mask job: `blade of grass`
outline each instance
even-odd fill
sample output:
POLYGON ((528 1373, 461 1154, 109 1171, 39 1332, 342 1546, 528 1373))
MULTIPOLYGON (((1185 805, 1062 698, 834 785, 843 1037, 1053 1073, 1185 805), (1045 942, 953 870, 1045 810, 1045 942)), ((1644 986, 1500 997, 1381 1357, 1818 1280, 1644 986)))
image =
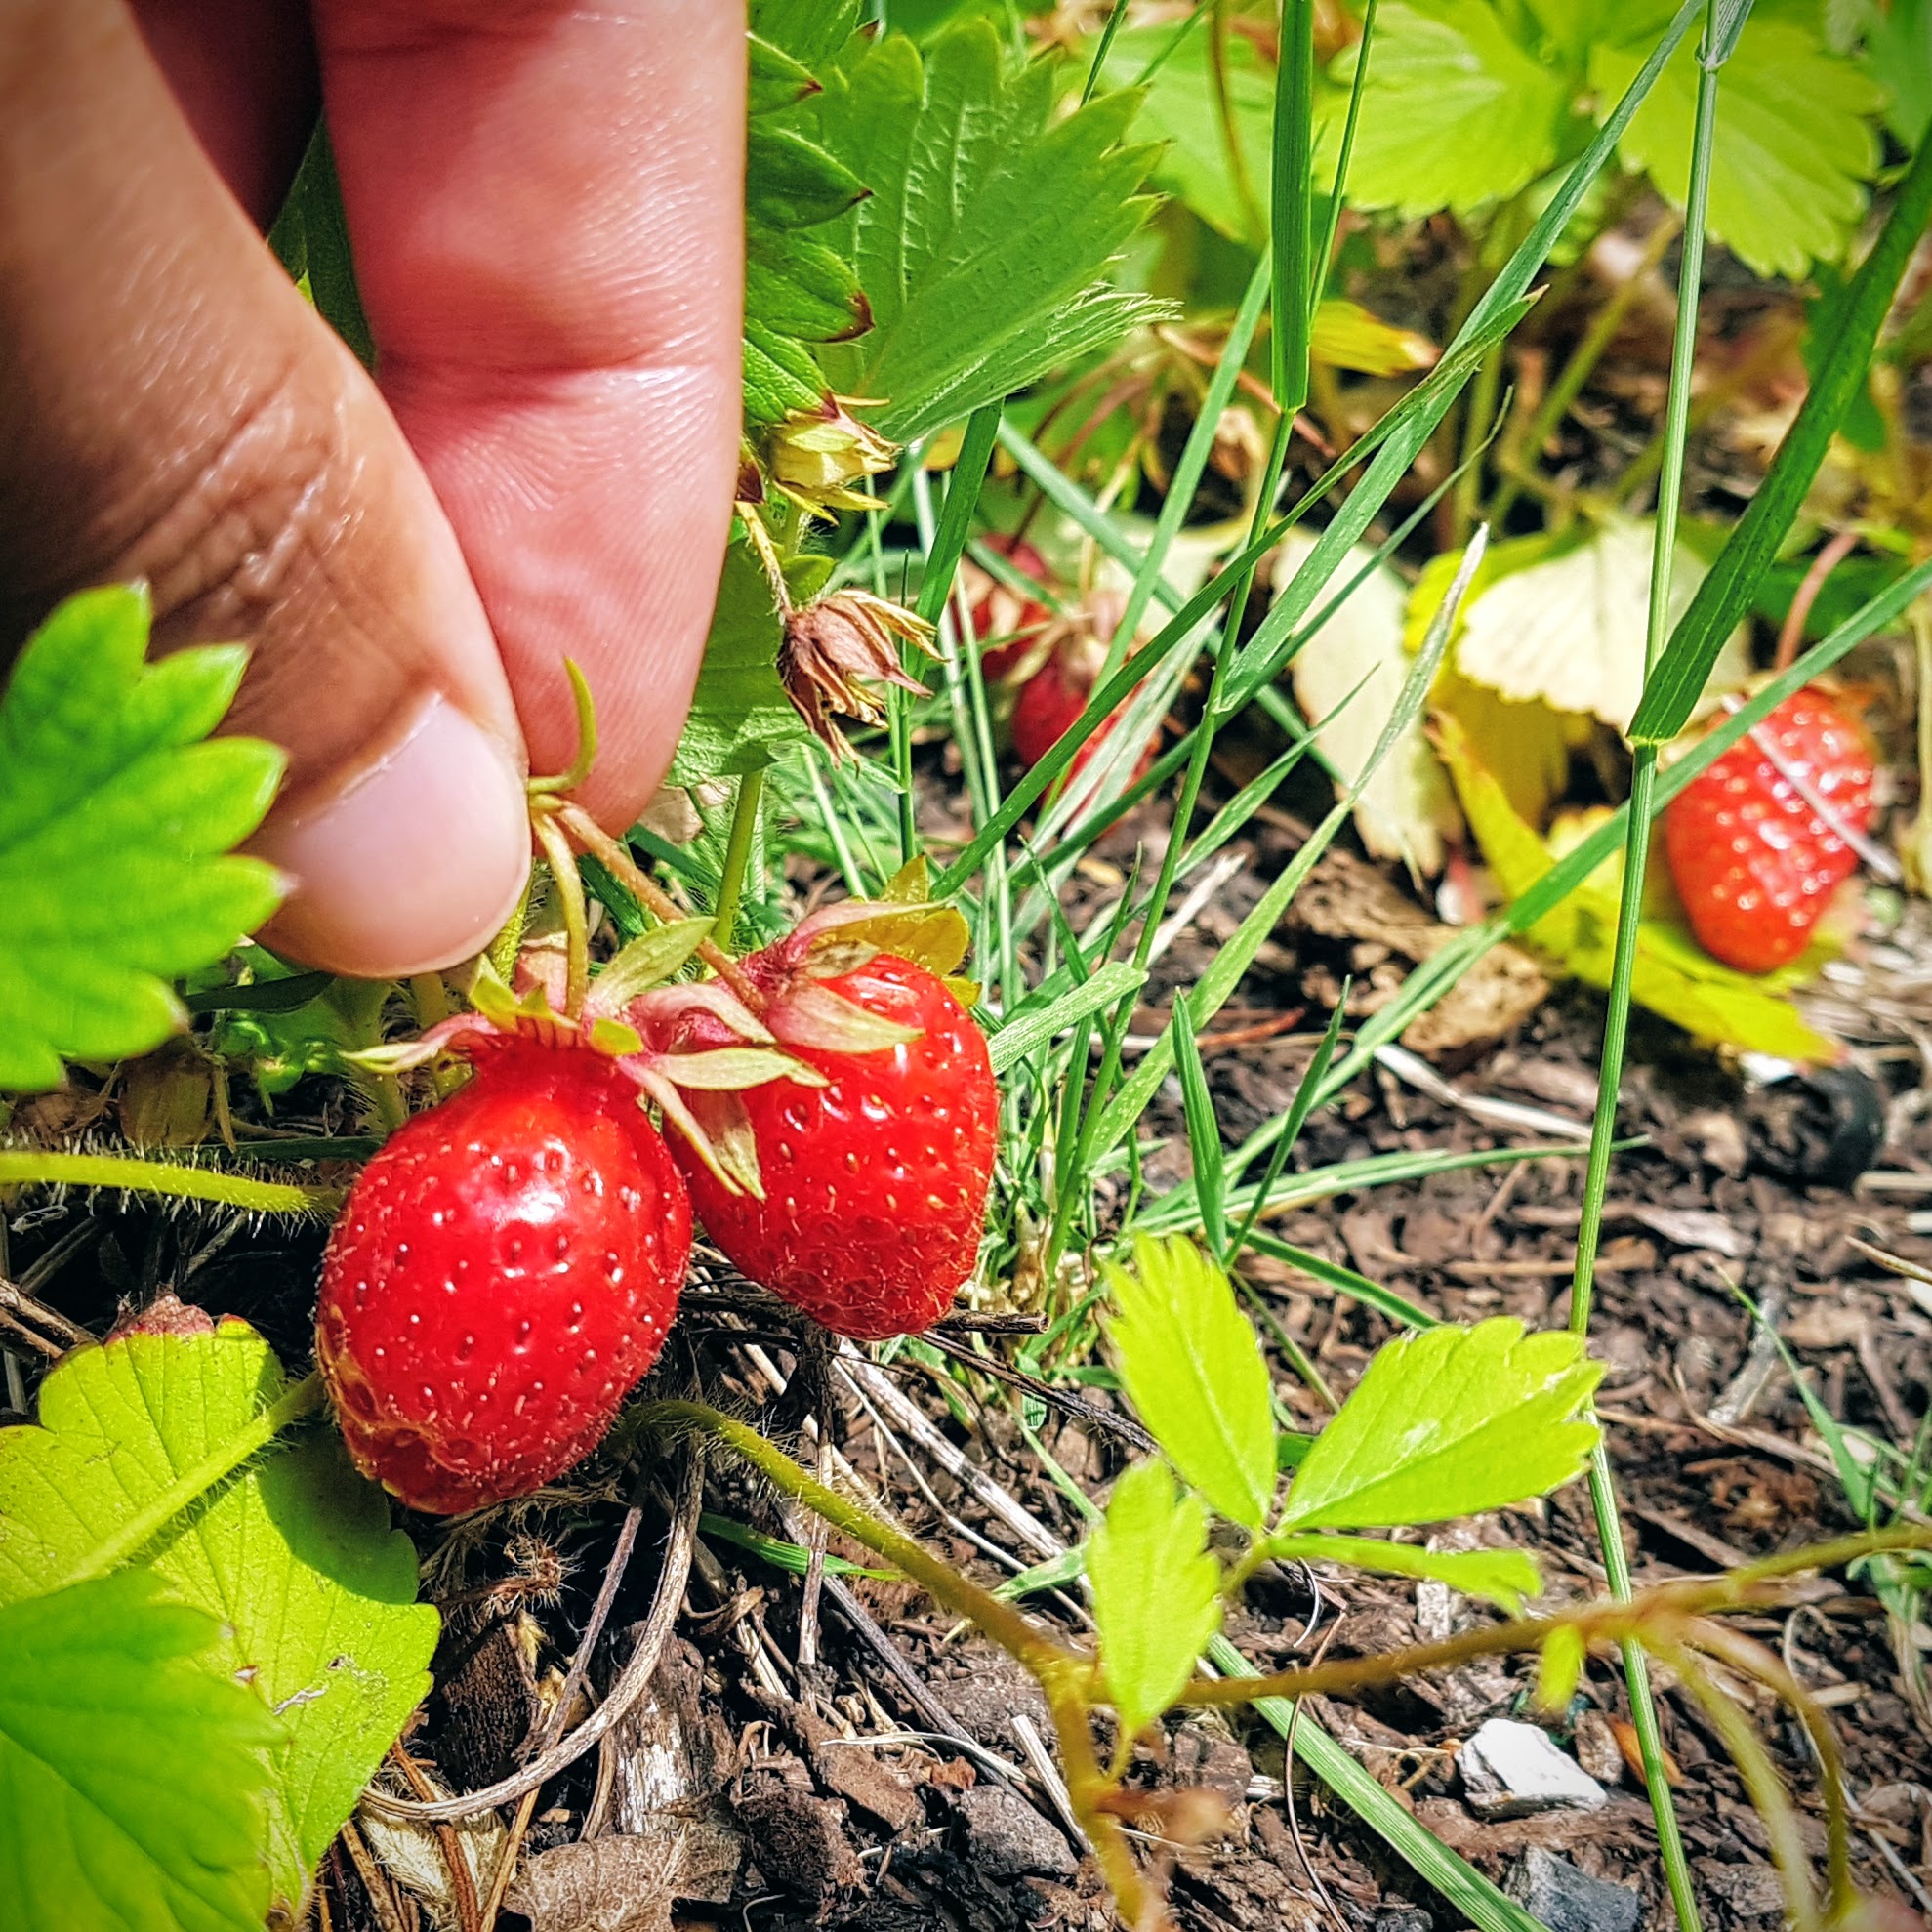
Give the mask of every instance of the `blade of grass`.
POLYGON ((1192 1158, 1193 1181, 1205 1238, 1213 1253, 1224 1254, 1227 1244, 1224 1151, 1213 1097, 1208 1086, 1186 995, 1176 995, 1172 1014, 1177 1068, 1182 1088, 1184 1121, 1192 1158))
MULTIPOLYGON (((1705 43, 1701 50, 1672 359, 1666 402, 1664 453, 1655 526, 1645 647, 1646 682, 1655 676, 1664 646, 1684 474, 1720 67, 1718 0, 1708 0, 1705 43)), ((1648 741, 1635 743, 1625 840, 1625 855, 1599 1062, 1599 1082, 1577 1242, 1569 1327, 1585 1340, 1590 1331, 1594 1279, 1626 1042, 1657 778, 1658 745, 1648 741)), ((1697 1932, 1700 1920, 1643 1647, 1631 1638, 1622 1645, 1622 1660, 1667 1887, 1681 1932, 1697 1932)), ((1614 1597, 1628 1602, 1631 1585, 1617 1492, 1606 1447, 1600 1439, 1590 1460, 1588 1481, 1607 1579, 1614 1597)))
MULTIPOLYGON (((1225 1002, 1317 861, 1346 822, 1367 784, 1394 743, 1418 716, 1439 669, 1459 605, 1488 544, 1485 527, 1472 538, 1454 582, 1435 616, 1382 731, 1359 774, 1215 957, 1196 990, 1196 1024, 1205 1023, 1225 1002)), ((1142 1059, 1120 1089, 1083 1130, 1083 1154, 1088 1157, 1107 1149, 1132 1128, 1172 1065, 1173 1049, 1171 1028, 1142 1059)))
POLYGON ((1301 1078, 1284 1120, 1266 1170, 1253 1201, 1227 1252, 1224 1263, 1231 1268, 1248 1243, 1267 1199, 1280 1177, 1287 1160, 1314 1105, 1316 1096, 1339 1040, 1352 981, 1345 977, 1319 1045, 1301 1078))
POLYGON ((1627 735, 1633 743, 1666 744, 1684 728, 1725 639, 1748 609, 1815 477, 1845 410, 1863 383, 1878 334, 1913 251, 1932 215, 1932 138, 1923 142, 1900 185, 1879 238, 1856 273, 1820 369, 1768 473, 1674 628, 1668 644, 1646 687, 1627 735))
POLYGON ((1115 0, 1094 54, 1081 96, 1081 106, 1087 105, 1096 90, 1107 57, 1115 38, 1126 20, 1129 10, 1128 0, 1115 0))
POLYGON ((1315 265, 1313 246, 1313 93, 1314 87, 1313 0, 1282 0, 1280 43, 1272 129, 1272 387, 1277 407, 1290 422, 1307 398, 1315 265))

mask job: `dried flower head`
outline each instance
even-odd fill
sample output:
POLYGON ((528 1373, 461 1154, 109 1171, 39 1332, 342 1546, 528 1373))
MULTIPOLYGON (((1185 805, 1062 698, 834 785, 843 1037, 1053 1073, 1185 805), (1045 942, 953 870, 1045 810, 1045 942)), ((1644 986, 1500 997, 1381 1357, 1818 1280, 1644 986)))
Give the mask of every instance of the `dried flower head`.
POLYGON ((838 757, 850 750, 832 718, 834 712, 874 723, 884 719, 884 708, 875 685, 893 685, 924 697, 927 689, 903 671, 898 645, 903 639, 935 659, 932 626, 902 606, 860 590, 848 588, 790 612, 785 620, 777 667, 788 695, 806 724, 838 757))

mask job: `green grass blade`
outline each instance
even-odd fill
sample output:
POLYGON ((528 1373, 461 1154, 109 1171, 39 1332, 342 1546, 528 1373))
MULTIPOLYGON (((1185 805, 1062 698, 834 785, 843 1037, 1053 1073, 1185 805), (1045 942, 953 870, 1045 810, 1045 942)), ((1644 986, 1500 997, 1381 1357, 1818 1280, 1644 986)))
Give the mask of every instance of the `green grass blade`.
POLYGON ((1276 405, 1290 420, 1306 400, 1316 267, 1313 247, 1313 0, 1283 0, 1280 46, 1272 132, 1272 381, 1276 405))
POLYGON ((1800 509, 1845 410, 1864 383, 1877 335, 1932 211, 1932 139, 1923 142, 1904 180, 1876 243, 1855 276, 1825 359, 1765 477, 1678 623, 1635 714, 1628 735, 1633 743, 1666 744, 1685 727, 1725 638, 1745 615, 1800 509))

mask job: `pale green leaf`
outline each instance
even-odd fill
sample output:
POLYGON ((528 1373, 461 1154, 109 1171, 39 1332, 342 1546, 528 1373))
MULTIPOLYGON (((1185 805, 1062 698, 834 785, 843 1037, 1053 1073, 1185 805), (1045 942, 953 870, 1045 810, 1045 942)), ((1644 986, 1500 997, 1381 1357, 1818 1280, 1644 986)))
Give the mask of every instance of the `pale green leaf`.
POLYGON ((1151 205, 1137 193, 1151 156, 1122 143, 1136 98, 1109 95, 1069 115, 1057 115, 1052 67, 1013 62, 991 21, 973 18, 942 32, 925 54, 902 34, 856 46, 825 80, 810 126, 817 140, 874 191, 842 219, 841 232, 870 305, 874 327, 856 342, 821 350, 821 360, 840 393, 873 400, 880 431, 901 442, 968 414, 1058 365, 1106 346, 1164 308, 1105 286, 1106 271, 1142 223, 1151 205))
MULTIPOLYGON (((1867 207, 1865 184, 1879 164, 1880 147, 1874 122, 1885 105, 1885 93, 1851 62, 1827 53, 1813 29, 1788 19, 1752 19, 1721 72, 1708 204, 1708 230, 1759 274, 1801 278, 1815 261, 1839 261, 1867 207)), ((1671 60, 1619 144, 1626 164, 1648 171, 1659 189, 1681 207, 1688 187, 1698 68, 1693 44, 1688 40, 1671 60)), ((1652 43, 1638 19, 1622 24, 1618 41, 1598 43, 1591 51, 1588 76, 1600 99, 1614 102, 1633 77, 1652 43)))
POLYGON ((1537 1702, 1545 1714, 1558 1715, 1566 1712, 1581 1683, 1586 1660, 1586 1644, 1582 1632, 1573 1625, 1558 1625, 1544 1642, 1539 1661, 1537 1702))
POLYGON ((261 1927, 269 1900, 268 1873, 261 1855, 264 1756, 282 1730, 258 1698, 208 1667, 219 1627, 205 1611, 160 1600, 161 1583, 147 1572, 132 1570, 0 1608, 0 1926, 33 1932, 245 1932, 261 1927))
MULTIPOLYGON (((391 1530, 385 1497, 351 1469, 332 1430, 261 1457, 193 1510, 179 1516, 140 1554, 180 1599, 217 1618, 223 1631, 204 1661, 217 1677, 242 1678, 282 1720, 281 1741, 266 1755, 261 1783, 270 1786, 266 1845, 275 1899, 297 1906, 312 1869, 429 1683, 426 1667, 438 1630, 434 1610, 415 1604, 416 1557, 406 1538, 391 1530)), ((41 1387, 38 1425, 0 1430, 0 1601, 20 1602, 57 1585, 138 1510, 229 1441, 285 1392, 284 1376, 270 1348, 249 1325, 230 1318, 208 1333, 130 1336, 66 1356, 41 1387)))
POLYGON ((727 550, 718 599, 693 699, 668 782, 685 788, 718 777, 762 769, 785 748, 808 736, 775 671, 782 629, 767 578, 747 545, 738 541, 727 550))
POLYGON ((1535 1560, 1522 1550, 1433 1551, 1418 1544, 1392 1543, 1372 1539, 1325 1534, 1289 1534, 1270 1539, 1270 1551, 1277 1560, 1329 1561, 1373 1571, 1438 1581, 1464 1594, 1491 1601, 1510 1615, 1520 1615, 1526 1601, 1541 1593, 1541 1578, 1535 1560))
POLYGON ((1183 1238, 1135 1237, 1131 1269, 1109 1262, 1103 1269, 1116 1305, 1110 1331, 1123 1382, 1135 1408, 1180 1475, 1225 1517, 1253 1529, 1260 1529, 1273 1496, 1276 1464, 1268 1372, 1254 1331, 1241 1312, 1227 1277, 1198 1247, 1183 1238))
MULTIPOLYGON (((1560 135, 1570 117, 1572 87, 1563 74, 1535 59, 1506 28, 1490 0, 1389 0, 1379 8, 1347 186, 1351 203, 1418 217, 1449 208, 1461 215, 1514 195, 1556 161, 1560 135)), ((1346 72, 1336 74, 1340 86, 1321 103, 1323 150, 1331 165, 1346 110, 1346 72)))
POLYGON ((213 964, 272 912, 280 897, 276 873, 259 860, 226 855, 259 826, 279 782, 283 759, 270 745, 235 736, 204 743, 229 706, 244 666, 239 648, 202 646, 147 666, 148 601, 141 589, 118 587, 85 592, 63 603, 25 645, 0 697, 0 901, 8 925, 0 959, 0 1089, 49 1089, 62 1079, 61 1057, 111 1059, 145 1051, 185 1023, 168 980, 213 964))
POLYGON ((1583 1339, 1567 1332, 1526 1334, 1520 1321, 1500 1317, 1466 1329, 1448 1325, 1397 1338, 1378 1352, 1340 1410, 1322 1431, 1295 1475, 1282 1521, 1282 1529, 1388 1527, 1418 1525, 1479 1513, 1545 1494, 1581 1473, 1599 1431, 1582 1411, 1602 1371, 1585 1356, 1583 1339))
POLYGON ((1108 1697, 1128 1736, 1141 1732, 1168 1708, 1193 1674, 1198 1658, 1221 1624, 1220 1568, 1206 1549, 1207 1517, 1198 1497, 1176 1491, 1166 1464, 1151 1460, 1130 1467, 1117 1481, 1104 1517, 1087 1544, 1086 1566, 1108 1697))

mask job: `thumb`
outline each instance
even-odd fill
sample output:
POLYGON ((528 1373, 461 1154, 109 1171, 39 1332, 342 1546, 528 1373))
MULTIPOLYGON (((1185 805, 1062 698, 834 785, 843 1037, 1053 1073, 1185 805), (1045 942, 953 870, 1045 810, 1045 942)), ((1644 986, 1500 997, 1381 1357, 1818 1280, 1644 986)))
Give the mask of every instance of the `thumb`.
POLYGON ((205 158, 119 0, 34 0, 13 7, 0 45, 0 663, 60 596, 84 584, 144 576, 153 586, 157 648, 203 640, 247 641, 255 650, 230 724, 278 742, 290 756, 288 787, 254 847, 293 875, 294 895, 266 937, 306 962, 340 971, 386 977, 445 966, 477 950, 510 914, 528 871, 521 739, 488 622, 445 516, 371 381, 282 273, 205 158))

